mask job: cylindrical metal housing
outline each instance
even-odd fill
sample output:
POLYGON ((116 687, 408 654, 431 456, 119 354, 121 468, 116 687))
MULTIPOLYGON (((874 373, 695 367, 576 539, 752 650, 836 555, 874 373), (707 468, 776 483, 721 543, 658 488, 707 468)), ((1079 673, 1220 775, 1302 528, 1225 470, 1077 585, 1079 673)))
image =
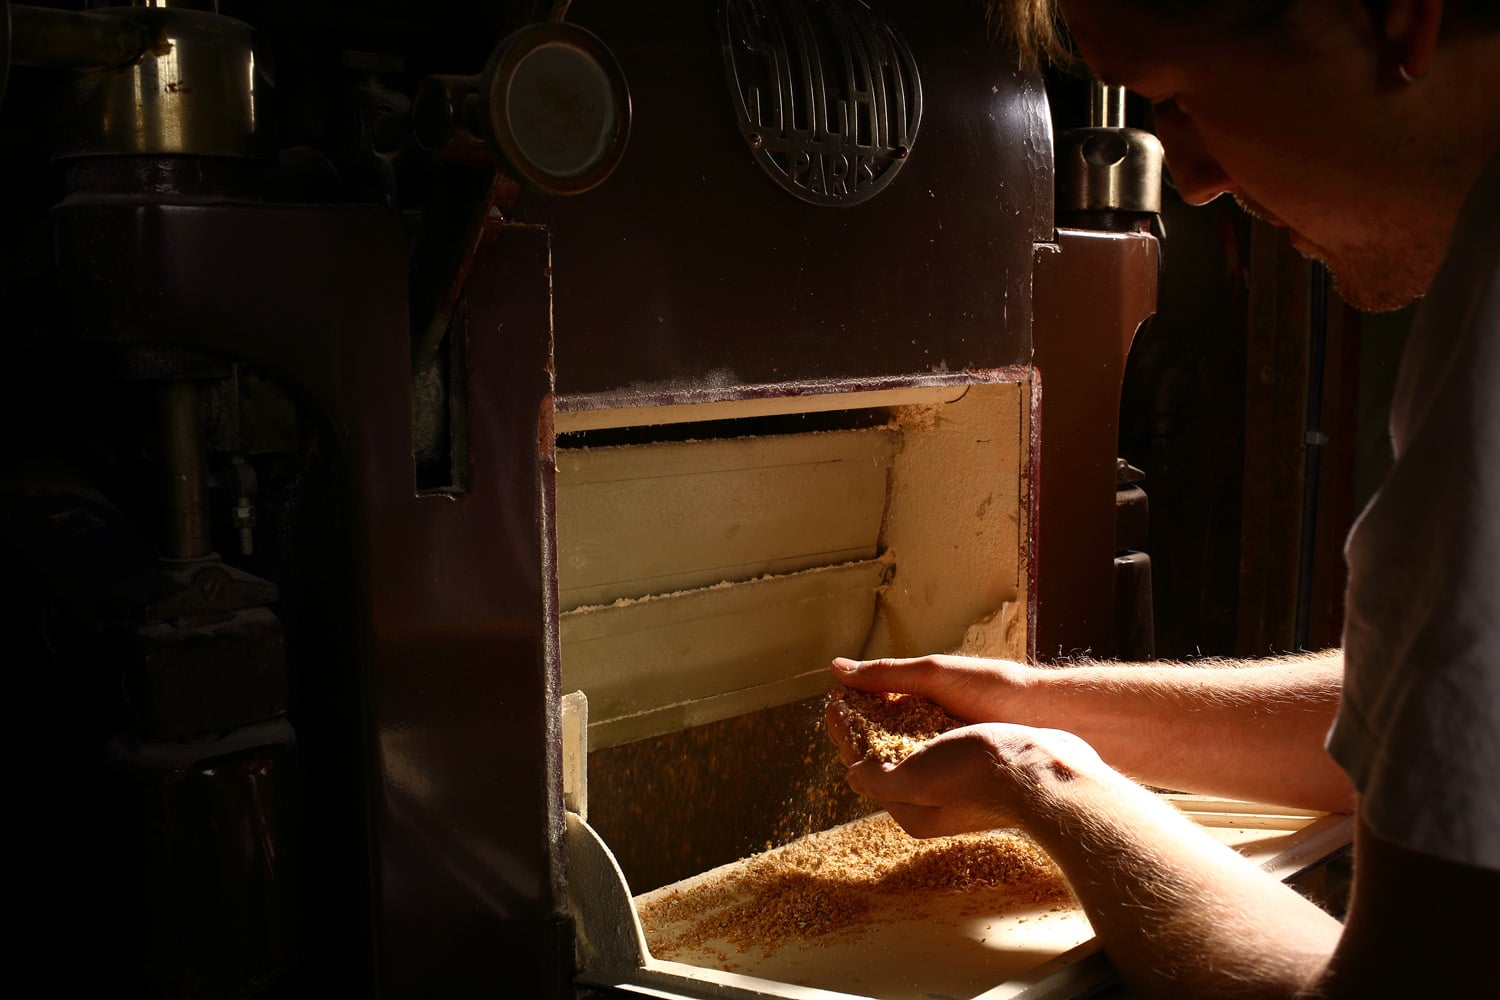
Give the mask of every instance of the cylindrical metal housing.
POLYGON ((221 15, 189 9, 156 6, 105 8, 86 16, 103 20, 115 19, 143 30, 149 43, 140 58, 127 65, 79 76, 72 84, 59 115, 55 158, 121 155, 188 155, 265 159, 272 153, 267 114, 273 78, 271 57, 258 35, 246 24, 221 15))
POLYGON ((1058 137, 1056 158, 1057 206, 1058 212, 1087 212, 1098 211, 1159 213, 1161 209, 1161 186, 1164 154, 1160 141, 1151 133, 1140 129, 1099 127, 1069 130, 1058 137))

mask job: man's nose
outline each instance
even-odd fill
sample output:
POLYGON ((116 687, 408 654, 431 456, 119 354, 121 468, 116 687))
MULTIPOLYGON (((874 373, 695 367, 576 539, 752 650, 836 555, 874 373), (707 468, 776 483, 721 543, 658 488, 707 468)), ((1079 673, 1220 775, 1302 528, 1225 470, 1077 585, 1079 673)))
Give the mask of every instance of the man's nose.
POLYGON ((1207 204, 1222 194, 1231 192, 1234 187, 1232 180, 1216 161, 1205 155, 1190 156, 1174 155, 1169 146, 1166 152, 1167 163, 1174 186, 1183 200, 1192 205, 1207 204))
POLYGON ((1158 111, 1156 118, 1156 131, 1164 146, 1167 164, 1175 187, 1181 197, 1190 204, 1202 205, 1234 189, 1234 183, 1225 170, 1206 150, 1191 119, 1179 111, 1158 111))

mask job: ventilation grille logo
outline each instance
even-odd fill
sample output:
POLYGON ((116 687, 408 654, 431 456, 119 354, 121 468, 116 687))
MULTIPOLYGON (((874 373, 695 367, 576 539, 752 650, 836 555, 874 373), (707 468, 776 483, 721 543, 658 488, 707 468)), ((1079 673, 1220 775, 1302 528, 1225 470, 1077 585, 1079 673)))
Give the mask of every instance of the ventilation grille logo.
POLYGON ((723 0, 720 11, 725 69, 740 129, 756 160, 781 187, 809 204, 831 206, 853 205, 871 199, 892 181, 910 154, 922 117, 922 88, 912 51, 891 25, 863 0, 723 0))

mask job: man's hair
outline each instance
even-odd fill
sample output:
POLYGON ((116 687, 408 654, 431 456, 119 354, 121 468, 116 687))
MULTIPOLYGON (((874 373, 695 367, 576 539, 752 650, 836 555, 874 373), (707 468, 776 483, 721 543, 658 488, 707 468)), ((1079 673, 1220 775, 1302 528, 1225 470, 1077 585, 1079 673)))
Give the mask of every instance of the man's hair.
POLYGON ((988 15, 992 31, 1003 41, 1010 43, 1018 53, 1022 67, 1034 69, 1047 62, 1059 65, 1072 65, 1073 60, 1065 29, 1056 0, 988 0, 988 15))
MULTIPOLYGON (((1015 45, 1023 64, 1033 68, 1047 61, 1063 67, 1077 68, 1057 0, 989 0, 989 12, 992 28, 1004 39, 1015 45)), ((1257 21, 1264 23, 1277 19, 1300 0, 1116 0, 1133 6, 1148 14, 1171 16, 1186 20, 1214 18, 1238 22, 1257 21)), ((1487 5, 1495 0, 1479 0, 1487 5)), ((1381 4, 1385 0, 1370 0, 1381 4)))
MULTIPOLYGON (((1046 62, 1068 67, 1076 65, 1057 0, 988 0, 990 22, 995 33, 1015 46, 1024 66, 1034 68, 1046 62)), ((1301 0, 1118 0, 1148 13, 1200 20, 1211 18, 1222 20, 1271 22, 1288 12, 1301 0)), ((1448 7, 1474 27, 1500 28, 1500 4, 1493 0, 1457 0, 1448 7)), ((1375 10, 1383 9, 1386 0, 1365 0, 1375 10)))

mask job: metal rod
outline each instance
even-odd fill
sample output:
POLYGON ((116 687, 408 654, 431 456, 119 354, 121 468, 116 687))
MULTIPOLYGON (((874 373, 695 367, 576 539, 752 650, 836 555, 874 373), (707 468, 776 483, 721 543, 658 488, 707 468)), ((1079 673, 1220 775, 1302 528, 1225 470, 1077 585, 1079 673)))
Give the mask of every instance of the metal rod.
POLYGON ((1125 128, 1125 88, 1107 85, 1101 81, 1096 80, 1092 83, 1090 95, 1090 126, 1097 128, 1125 128))
POLYGON ((161 461, 164 484, 165 523, 163 555, 172 559, 192 559, 210 555, 212 548, 207 511, 208 476, 200 389, 197 383, 185 379, 165 382, 160 390, 162 449, 161 461))
POLYGON ((11 8, 8 0, 0 0, 0 102, 2 102, 7 88, 11 65, 12 35, 11 8))
POLYGON ((11 5, 11 60, 14 65, 79 71, 92 71, 128 65, 137 60, 147 49, 150 41, 147 32, 127 18, 23 5, 11 5))
POLYGON ((1309 323, 1310 331, 1302 516, 1294 629, 1294 650, 1307 650, 1311 637, 1317 551, 1316 531, 1319 515, 1322 463, 1328 437, 1324 429, 1324 397, 1329 331, 1329 274, 1325 265, 1315 262, 1310 269, 1309 323))

